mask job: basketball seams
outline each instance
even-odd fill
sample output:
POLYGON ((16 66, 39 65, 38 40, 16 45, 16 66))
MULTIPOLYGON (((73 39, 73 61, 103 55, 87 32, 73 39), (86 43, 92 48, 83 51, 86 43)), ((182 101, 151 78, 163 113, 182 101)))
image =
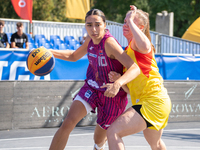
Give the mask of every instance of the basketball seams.
MULTIPOLYGON (((40 69, 41 68, 46 65, 47 62, 51 59, 52 55, 51 53, 51 56, 47 57, 49 58, 45 60, 48 61, 42 65, 41 65, 40 69)), ((36 71, 35 69, 34 73, 36 71)), ((46 52, 48 52, 47 50, 46 52)), ((38 57, 39 57, 39 56, 38 55, 38 57)))
MULTIPOLYGON (((53 70, 55 64, 53 63, 53 65, 49 71, 43 73, 36 73, 34 72, 35 75, 39 75, 39 76, 45 75, 49 73, 53 70)), ((44 64, 43 66, 40 67, 41 68, 46 65, 48 62, 44 64)), ((50 59, 48 59, 48 61, 53 57, 50 57, 50 59)), ((54 56, 51 54, 51 56, 54 56)), ((52 60, 55 61, 55 60, 52 60)), ((54 59, 54 58, 53 58, 54 59)))
POLYGON ((40 76, 45 75, 49 73, 53 70, 54 67, 53 66, 50 70, 44 73, 41 73, 39 74, 40 73, 34 74, 40 76))
MULTIPOLYGON (((45 63, 43 63, 45 64, 40 67, 41 68, 46 65, 48 61, 52 58, 53 55, 51 53, 51 55, 47 60, 46 58, 47 62, 45 63)), ((46 72, 40 75, 48 74, 47 73, 51 72, 54 67, 54 65, 53 65, 50 70, 51 71, 46 72)), ((34 72, 35 74, 35 71, 34 72)))
POLYGON ((26 62, 27 60, 27 66, 29 70, 29 59, 30 53, 31 55, 34 50, 31 50, 28 55, 27 58, 26 62))
MULTIPOLYGON (((29 68, 29 65, 28 67, 31 73, 32 71, 32 67, 36 59, 37 58, 38 58, 40 53, 42 53, 42 51, 40 51, 37 56, 38 57, 35 57, 32 61, 32 63, 29 68)), ((28 59, 31 54, 32 55, 35 50, 34 50, 28 55, 28 59)), ((29 58, 28 61, 29 62, 29 58)), ((31 56, 31 57, 32 57, 33 56, 31 56)), ((29 64, 30 63, 28 63, 28 64, 29 64)))
POLYGON ((55 60, 53 54, 49 51, 44 48, 38 48, 34 50, 33 50, 28 54, 27 59, 27 66, 30 72, 35 75, 42 76, 47 74, 51 72, 53 69, 55 65, 55 60), (44 69, 44 70, 42 69, 43 67, 44 69), (35 54, 35 58, 34 56, 35 54), (44 71, 46 72, 43 72, 44 71))
POLYGON ((30 67, 31 68, 31 72, 33 72, 32 69, 32 67, 35 61, 40 55, 40 54, 44 52, 42 51, 40 51, 35 58, 34 58, 30 67))

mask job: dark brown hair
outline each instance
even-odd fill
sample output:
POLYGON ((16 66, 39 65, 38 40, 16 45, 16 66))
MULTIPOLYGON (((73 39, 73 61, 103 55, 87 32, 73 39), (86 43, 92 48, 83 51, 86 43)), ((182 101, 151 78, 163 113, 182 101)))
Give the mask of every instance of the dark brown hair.
POLYGON ((4 27, 5 22, 2 20, 0 20, 0 25, 1 23, 4 27))
POLYGON ((16 27, 20 27, 24 25, 23 24, 22 22, 18 22, 16 25, 18 26, 16 27))
POLYGON ((102 19, 105 24, 106 20, 105 15, 101 10, 97 9, 90 9, 92 10, 88 11, 85 17, 85 22, 87 18, 87 17, 91 15, 96 15, 102 18, 102 19))

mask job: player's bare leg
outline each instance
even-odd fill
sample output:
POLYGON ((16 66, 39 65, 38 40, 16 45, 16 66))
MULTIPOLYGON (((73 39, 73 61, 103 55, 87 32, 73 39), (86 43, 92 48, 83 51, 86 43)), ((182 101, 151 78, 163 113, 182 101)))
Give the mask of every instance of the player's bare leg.
POLYGON ((94 135, 94 139, 95 145, 94 146, 94 150, 104 150, 107 139, 106 132, 106 130, 102 128, 97 124, 95 130, 94 135))
POLYGON ((158 130, 160 131, 149 129, 148 128, 143 131, 144 136, 151 147, 152 150, 166 150, 166 147, 164 143, 161 138, 163 131, 164 130, 158 130))
POLYGON ((50 150, 62 150, 64 149, 69 137, 69 135, 71 132, 75 127, 80 120, 85 116, 86 116, 87 112, 84 105, 83 106, 82 102, 76 100, 75 102, 74 100, 67 115, 64 121, 61 126, 56 133, 52 141, 50 148, 50 150))
POLYGON ((108 129, 107 132, 107 136, 108 140, 109 150, 125 150, 125 147, 122 138, 125 136, 134 134, 144 130, 145 128, 146 130, 146 123, 144 119, 132 108, 129 108, 120 116, 114 121, 108 129))

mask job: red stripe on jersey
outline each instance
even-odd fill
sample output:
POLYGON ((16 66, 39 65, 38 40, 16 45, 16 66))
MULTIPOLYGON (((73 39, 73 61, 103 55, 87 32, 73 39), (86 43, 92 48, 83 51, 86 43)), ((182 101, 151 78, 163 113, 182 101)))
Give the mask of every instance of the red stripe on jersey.
POLYGON ((152 49, 149 53, 145 54, 140 53, 136 51, 134 51, 136 60, 137 60, 138 65, 140 68, 142 72, 145 76, 149 78, 149 73, 152 69, 151 66, 153 57, 152 53, 152 49))

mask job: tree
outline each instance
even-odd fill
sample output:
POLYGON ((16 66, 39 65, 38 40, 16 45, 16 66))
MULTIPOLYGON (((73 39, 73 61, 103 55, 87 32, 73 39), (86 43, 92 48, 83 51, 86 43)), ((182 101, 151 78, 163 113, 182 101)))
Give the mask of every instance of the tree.
POLYGON ((148 9, 148 5, 147 0, 143 0, 141 3, 141 0, 108 0, 110 1, 104 0, 94 0, 94 4, 93 8, 97 8, 101 10, 105 13, 107 20, 109 20, 117 22, 122 23, 124 22, 124 18, 127 12, 130 8, 130 4, 135 5, 139 8, 144 10, 147 11, 148 9))
POLYGON ((0 8, 1 19, 2 18, 12 18, 19 19, 18 15, 16 14, 11 2, 11 1, 0 0, 0 5, 1 3, 0 8))
POLYGON ((200 11, 199 0, 183 0, 185 1, 178 0, 180 1, 174 0, 149 0, 149 4, 151 12, 150 11, 151 29, 154 30, 155 30, 155 24, 156 14, 159 12, 163 12, 161 11, 165 10, 169 12, 174 12, 174 36, 181 37, 189 26, 197 19, 200 14, 200 11))
POLYGON ((66 0, 33 0, 33 20, 51 21, 64 22, 83 22, 83 20, 73 19, 66 18, 65 13, 66 15, 66 0))
POLYGON ((94 4, 93 8, 98 8, 104 12, 108 20, 115 21, 123 24, 123 20, 127 11, 128 11, 130 7, 128 6, 131 4, 136 5, 138 9, 141 9, 149 13, 150 19, 150 26, 152 31, 155 31, 155 24, 156 14, 165 10, 169 12, 174 12, 174 36, 181 37, 189 26, 200 16, 200 0, 183 0, 185 1, 179 0, 142 0, 144 1, 138 0, 109 0, 111 1, 103 0, 94 0, 94 4))
POLYGON ((51 12, 53 11, 54 7, 54 5, 53 0, 47 0, 49 1, 41 0, 33 0, 33 14, 32 16, 33 20, 38 20, 47 21, 51 21, 49 20, 53 21, 53 16, 52 18, 51 12))
MULTIPOLYGON (((114 22, 124 23, 124 18, 127 12, 130 8, 130 4, 136 5, 136 7, 143 10, 149 13, 150 19, 150 26, 152 31, 155 31, 155 24, 156 14, 165 10, 169 12, 174 12, 174 36, 181 37, 189 26, 200 16, 200 0, 142 0, 144 1, 138 0, 90 0, 91 6, 93 8, 97 8, 101 10, 105 13, 107 20, 116 21, 114 22)), ((65 17, 66 11, 66 0, 33 0, 33 15, 32 19, 35 20, 49 21, 72 22, 84 22, 84 20, 74 19, 70 19, 65 17)), ((1 18, 7 18, 20 19, 15 12, 13 7, 11 1, 0 0, 1 5, 0 6, 0 10, 1 18)))

